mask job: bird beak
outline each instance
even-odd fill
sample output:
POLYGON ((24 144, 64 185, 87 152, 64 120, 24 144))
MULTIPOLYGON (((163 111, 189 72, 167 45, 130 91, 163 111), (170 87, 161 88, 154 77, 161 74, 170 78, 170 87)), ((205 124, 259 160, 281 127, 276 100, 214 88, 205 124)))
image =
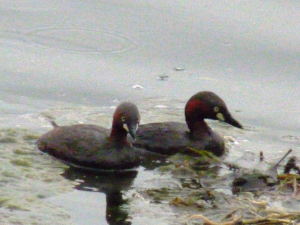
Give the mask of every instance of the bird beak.
POLYGON ((138 126, 138 124, 130 124, 129 126, 126 124, 123 125, 123 126, 126 131, 130 134, 134 141, 136 141, 136 135, 137 137, 136 133, 138 126))
POLYGON ((243 129, 243 126, 229 114, 228 114, 226 115, 225 116, 223 122, 227 123, 233 126, 238 128, 243 129))

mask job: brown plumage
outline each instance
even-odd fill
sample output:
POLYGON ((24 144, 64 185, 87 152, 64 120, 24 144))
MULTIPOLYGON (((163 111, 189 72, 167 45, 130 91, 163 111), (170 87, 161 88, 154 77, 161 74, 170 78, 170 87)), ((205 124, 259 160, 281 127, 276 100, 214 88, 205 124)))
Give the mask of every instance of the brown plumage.
POLYGON ((37 145, 40 150, 49 154, 71 166, 89 170, 118 170, 134 168, 140 164, 139 153, 133 148, 131 143, 127 139, 127 133, 131 133, 130 134, 134 140, 136 136, 136 130, 140 120, 140 116, 137 106, 129 102, 124 102, 119 105, 115 111, 111 130, 95 125, 83 124, 68 126, 58 126, 55 122, 51 122, 53 129, 40 137, 37 141, 37 145))
POLYGON ((232 117, 228 110, 224 101, 218 96, 215 93, 207 91, 202 91, 192 96, 188 101, 185 108, 185 112, 186 124, 176 122, 154 123, 140 125, 137 134, 137 141, 133 144, 138 147, 144 148, 149 151, 164 154, 171 155, 180 152, 184 152, 188 148, 194 148, 200 150, 206 150, 211 152, 218 156, 223 155, 225 151, 224 140, 208 126, 204 119, 220 120, 221 121, 242 129, 242 125, 232 117))

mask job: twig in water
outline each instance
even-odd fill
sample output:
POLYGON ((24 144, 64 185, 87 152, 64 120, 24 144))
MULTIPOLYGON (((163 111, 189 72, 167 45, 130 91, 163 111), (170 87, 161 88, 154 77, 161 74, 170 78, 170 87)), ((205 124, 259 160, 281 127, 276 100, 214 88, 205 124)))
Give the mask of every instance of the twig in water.
POLYGON ((279 161, 271 168, 273 169, 277 168, 282 161, 292 152, 292 149, 290 149, 279 161))

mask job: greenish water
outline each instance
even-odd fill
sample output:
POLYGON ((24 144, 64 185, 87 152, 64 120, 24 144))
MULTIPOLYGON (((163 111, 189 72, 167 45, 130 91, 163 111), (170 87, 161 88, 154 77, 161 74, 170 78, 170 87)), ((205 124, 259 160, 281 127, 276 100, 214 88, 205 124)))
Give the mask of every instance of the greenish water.
MULTIPOLYGON (((189 215, 197 214, 196 208, 185 209, 176 208, 168 203, 177 196, 184 196, 194 189, 182 189, 182 185, 192 179, 193 174, 182 176, 177 173, 163 172, 153 169, 161 163, 155 162, 146 169, 141 167, 136 172, 118 175, 109 174, 89 174, 71 170, 51 157, 38 151, 34 143, 37 137, 51 128, 47 118, 55 118, 58 124, 91 123, 103 126, 110 127, 112 115, 116 102, 109 107, 97 107, 79 106, 57 107, 36 113, 32 113, 16 117, 14 121, 18 123, 16 128, 4 128, 0 131, 1 161, 1 184, 0 188, 1 198, 1 222, 8 224, 53 224, 53 222, 61 224, 127 224, 141 224, 147 222, 162 224, 177 224, 179 219, 182 223, 189 215), (146 191, 159 190, 165 188, 172 191, 168 198, 157 202, 146 191), (28 124, 35 124, 31 129, 25 128, 28 124)), ((252 168, 257 166, 258 157, 250 158, 240 162, 236 160, 243 155, 245 151, 252 151, 257 157, 260 151, 264 151, 269 166, 283 156, 286 150, 286 142, 297 150, 297 141, 292 140, 281 142, 265 142, 263 138, 259 136, 262 128, 254 127, 240 130, 218 122, 210 122, 211 126, 228 140, 229 153, 223 157, 224 161, 239 163, 244 168, 252 168), (276 150, 276 155, 271 153, 276 150)), ((176 121, 183 121, 183 103, 174 101, 174 106, 162 99, 149 99, 146 106, 139 108, 143 117, 142 122, 163 121, 167 120, 176 121), (166 107, 160 107, 165 104, 170 104, 166 107)), ((231 197, 230 182, 232 174, 224 164, 217 172, 223 177, 223 182, 203 179, 211 188, 218 190, 222 193, 229 194, 227 198, 231 197)), ((230 209, 218 210, 212 218, 218 219, 230 209)), ((280 201, 272 200, 272 204, 277 205, 280 201)), ((281 203, 280 209, 287 210, 281 203)))

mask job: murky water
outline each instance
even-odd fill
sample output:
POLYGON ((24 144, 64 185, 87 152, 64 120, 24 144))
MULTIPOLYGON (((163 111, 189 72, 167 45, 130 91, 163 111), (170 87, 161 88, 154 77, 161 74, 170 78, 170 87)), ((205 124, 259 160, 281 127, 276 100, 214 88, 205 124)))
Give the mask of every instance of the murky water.
MULTIPOLYGON (((167 201, 162 204, 152 203, 141 194, 146 190, 165 188, 180 189, 182 183, 176 178, 172 178, 171 174, 165 174, 158 171, 141 167, 137 170, 119 175, 105 174, 87 174, 69 169, 59 162, 47 155, 41 153, 36 149, 34 142, 38 136, 51 128, 47 118, 56 118, 57 124, 92 123, 108 127, 111 123, 111 115, 117 102, 108 107, 97 107, 77 106, 59 107, 15 117, 15 128, 5 128, 1 130, 1 206, 2 222, 8 224, 51 224, 55 223, 66 224, 143 224, 147 221, 152 223, 165 224, 177 224, 179 218, 182 222, 186 215, 177 214, 167 201), (32 123, 31 129, 23 128, 32 123)), ((261 132, 258 127, 241 130, 216 122, 210 122, 211 126, 223 135, 230 135, 229 141, 230 151, 224 160, 228 162, 233 162, 248 150, 258 155, 259 151, 264 151, 267 162, 275 162, 285 153, 287 144, 293 146, 294 150, 298 148, 298 141, 290 140, 266 142, 264 138, 259 137, 261 132), (271 153, 276 150, 276 155, 271 153)), ((174 105, 168 103, 164 100, 155 99, 149 99, 147 105, 140 108, 143 116, 143 122, 171 120, 176 121, 183 121, 183 103, 174 101, 174 105), (167 108, 161 106, 166 104, 167 108)), ((240 162, 245 167, 253 167, 254 161, 240 162)), ((214 188, 224 188, 224 184, 218 183, 214 188)), ((219 173, 228 174, 228 169, 224 166, 224 171, 219 173)))
MULTIPOLYGON (((212 128, 227 138, 230 152, 223 159, 228 162, 234 162, 247 151, 257 154, 263 150, 267 163, 272 164, 282 157, 291 147, 294 155, 299 157, 300 143, 299 129, 300 125, 299 86, 299 36, 299 3, 289 3, 252 1, 244 4, 230 1, 212 4, 207 1, 153 1, 149 3, 132 0, 116 1, 61 2, 44 0, 0 1, 0 49, 1 53, 0 84, 0 224, 134 224, 179 224, 187 215, 173 208, 167 201, 156 204, 142 194, 147 190, 162 188, 178 189, 182 183, 178 179, 153 169, 153 164, 126 175, 88 174, 72 171, 59 162, 39 152, 33 143, 39 136, 50 129, 49 118, 54 118, 58 124, 92 123, 110 128, 113 111, 120 101, 133 101, 138 105, 142 118, 142 123, 166 121, 184 121, 183 111, 185 103, 190 96, 201 90, 211 90, 221 96, 236 119, 247 129, 241 130, 213 121, 208 121, 212 128)), ((270 200, 270 205, 284 207, 275 200, 270 200)), ((249 161, 249 165, 243 161, 243 167, 252 167, 255 162, 249 161)), ((222 168, 219 174, 227 174, 229 170, 222 168)), ((216 183, 217 188, 223 185, 216 183)))

